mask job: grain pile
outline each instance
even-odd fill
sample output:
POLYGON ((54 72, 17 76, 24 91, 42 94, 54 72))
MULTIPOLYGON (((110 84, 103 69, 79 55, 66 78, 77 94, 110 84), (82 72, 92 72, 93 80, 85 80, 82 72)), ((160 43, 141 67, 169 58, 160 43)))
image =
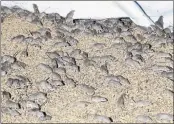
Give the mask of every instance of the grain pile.
POLYGON ((65 18, 56 13, 40 13, 36 5, 34 5, 34 13, 22 9, 17 7, 8 8, 4 6, 1 13, 2 17, 1 30, 2 34, 1 41, 1 73, 2 117, 2 122, 7 123, 79 123, 132 123, 137 122, 150 123, 173 122, 173 70, 173 35, 168 28, 164 29, 160 18, 157 22, 155 26, 147 27, 142 27, 135 24, 128 18, 114 18, 99 20, 91 20, 73 19, 74 11, 69 12, 65 18))

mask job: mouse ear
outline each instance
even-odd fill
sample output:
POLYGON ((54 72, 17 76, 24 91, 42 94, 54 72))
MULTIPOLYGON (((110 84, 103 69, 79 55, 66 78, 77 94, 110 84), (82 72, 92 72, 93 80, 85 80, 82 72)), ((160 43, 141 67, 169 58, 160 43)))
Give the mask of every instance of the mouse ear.
POLYGON ((67 15, 65 19, 67 23, 72 22, 73 22, 73 18, 75 10, 71 10, 67 15))
POLYGON ((155 22, 156 26, 157 26, 162 29, 163 29, 164 22, 163 21, 163 16, 160 16, 158 20, 155 22))
POLYGON ((40 13, 37 5, 35 4, 33 4, 34 13, 37 14, 39 14, 40 13))

